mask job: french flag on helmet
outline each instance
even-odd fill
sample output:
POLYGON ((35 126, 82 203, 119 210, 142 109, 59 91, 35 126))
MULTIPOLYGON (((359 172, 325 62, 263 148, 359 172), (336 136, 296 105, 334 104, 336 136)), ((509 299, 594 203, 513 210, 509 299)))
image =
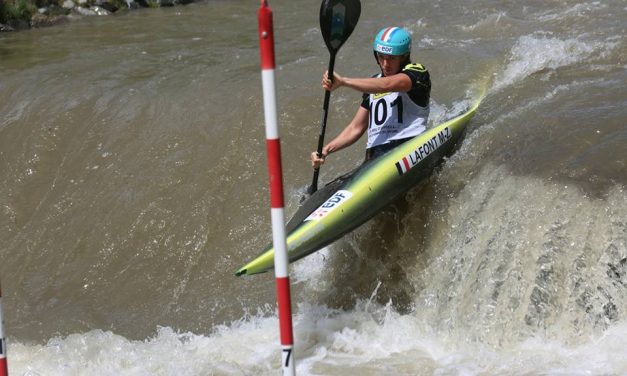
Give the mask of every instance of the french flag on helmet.
POLYGON ((379 31, 375 38, 373 45, 374 52, 390 55, 404 55, 409 53, 411 49, 411 36, 407 30, 399 27, 388 27, 379 31))

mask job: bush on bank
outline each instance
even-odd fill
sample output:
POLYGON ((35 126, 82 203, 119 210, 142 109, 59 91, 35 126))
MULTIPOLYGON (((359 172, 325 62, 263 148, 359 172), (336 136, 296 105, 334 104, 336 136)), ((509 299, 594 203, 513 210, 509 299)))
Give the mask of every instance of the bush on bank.
POLYGON ((30 0, 0 0, 0 23, 7 23, 13 21, 28 21, 36 11, 37 9, 34 1, 30 0))
POLYGON ((10 24, 29 23, 33 15, 37 13, 38 8, 41 8, 53 5, 58 6, 57 1, 45 0, 0 0, 0 23, 10 24))

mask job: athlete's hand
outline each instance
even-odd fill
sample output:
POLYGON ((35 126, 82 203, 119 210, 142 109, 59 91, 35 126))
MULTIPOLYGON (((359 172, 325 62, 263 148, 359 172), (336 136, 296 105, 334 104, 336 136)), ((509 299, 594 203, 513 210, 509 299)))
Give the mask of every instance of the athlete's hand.
POLYGON ((319 152, 315 151, 311 153, 311 158, 312 166, 314 169, 318 169, 324 163, 327 155, 323 150, 322 154, 318 154, 318 153, 319 152))
POLYGON ((328 71, 324 71, 326 72, 323 75, 322 82, 322 86, 325 90, 330 91, 332 91, 343 85, 343 77, 338 74, 335 71, 333 74, 333 80, 331 81, 328 76, 328 71))

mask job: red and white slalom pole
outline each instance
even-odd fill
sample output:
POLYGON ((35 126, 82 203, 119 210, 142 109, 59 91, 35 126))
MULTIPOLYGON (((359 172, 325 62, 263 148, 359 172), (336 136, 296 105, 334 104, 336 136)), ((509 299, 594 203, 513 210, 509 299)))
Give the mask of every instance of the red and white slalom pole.
POLYGON ((286 240, 284 212, 284 198, 282 178, 280 143, 278 128, 275 86, 275 62, 272 12, 268 5, 267 0, 261 0, 261 5, 258 11, 259 36, 260 44, 264 110, 269 177, 271 200, 271 214, 273 237, 274 259, 279 317, 280 337, 282 352, 282 367, 284 375, 295 375, 295 361, 293 351, 293 339, 290 288, 288 269, 288 260, 286 240))
POLYGON ((0 376, 8 376, 8 368, 6 356, 6 343, 3 328, 4 322, 2 308, 2 297, 1 286, 0 289, 0 376))

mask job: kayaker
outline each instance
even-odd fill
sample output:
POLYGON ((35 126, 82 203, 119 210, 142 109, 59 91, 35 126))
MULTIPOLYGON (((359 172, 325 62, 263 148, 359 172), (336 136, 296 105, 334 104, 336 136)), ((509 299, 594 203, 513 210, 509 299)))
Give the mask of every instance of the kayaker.
POLYGON ((321 155, 314 151, 311 155, 312 167, 318 167, 323 164, 327 156, 355 143, 368 130, 366 161, 378 157, 391 149, 425 131, 429 113, 429 104, 431 84, 429 73, 423 65, 411 63, 410 56, 412 38, 407 30, 399 27, 388 27, 381 30, 376 36, 373 43, 374 55, 381 72, 369 78, 351 78, 342 76, 334 72, 332 82, 328 76, 328 71, 322 77, 322 88, 332 91, 340 87, 347 87, 363 93, 362 102, 353 119, 338 136, 323 147, 321 155))

